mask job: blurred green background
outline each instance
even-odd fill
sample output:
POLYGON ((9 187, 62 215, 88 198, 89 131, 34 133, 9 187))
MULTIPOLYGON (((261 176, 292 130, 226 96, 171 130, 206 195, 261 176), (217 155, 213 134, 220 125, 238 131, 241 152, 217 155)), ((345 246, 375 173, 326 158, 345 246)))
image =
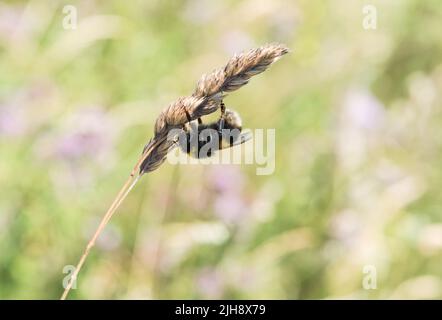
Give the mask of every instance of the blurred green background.
POLYGON ((70 298, 84 299, 255 298, 299 299, 318 298, 442 298, 442 23, 442 7, 437 0, 412 0, 370 1, 377 9, 377 30, 365 30, 362 25, 364 1, 232 1, 189 0, 185 1, 1 1, 0 6, 0 299, 60 298, 65 265, 76 264, 85 246, 138 157, 144 144, 152 136, 154 120, 163 107, 180 96, 190 94, 201 75, 223 65, 232 54, 271 42, 283 42, 293 51, 225 101, 241 113, 246 128, 276 128, 276 169, 273 175, 256 176, 256 165, 172 166, 166 162, 159 170, 143 178, 112 219, 85 264, 70 298), (63 29, 64 5, 74 5, 78 13, 78 27, 74 30, 63 29), (376 290, 363 289, 366 267, 376 269, 376 290))

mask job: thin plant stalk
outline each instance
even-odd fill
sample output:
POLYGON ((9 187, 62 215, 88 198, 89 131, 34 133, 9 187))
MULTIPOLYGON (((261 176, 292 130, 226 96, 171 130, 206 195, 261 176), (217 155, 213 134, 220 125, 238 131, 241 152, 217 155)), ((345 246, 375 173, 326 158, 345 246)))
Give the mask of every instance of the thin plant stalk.
POLYGON ((140 166, 150 153, 146 151, 137 163, 131 173, 129 177, 119 192, 104 216, 91 239, 88 243, 83 254, 80 259, 65 289, 62 295, 60 300, 65 300, 68 294, 77 278, 78 274, 96 241, 99 236, 111 218, 114 213, 118 208, 138 181, 141 176, 140 174, 136 175, 138 170, 140 166))

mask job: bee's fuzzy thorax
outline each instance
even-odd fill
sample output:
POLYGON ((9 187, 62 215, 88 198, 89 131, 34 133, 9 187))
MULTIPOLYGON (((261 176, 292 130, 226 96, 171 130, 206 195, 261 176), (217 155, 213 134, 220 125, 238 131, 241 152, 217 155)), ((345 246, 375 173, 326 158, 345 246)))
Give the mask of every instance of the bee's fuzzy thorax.
POLYGON ((224 116, 225 124, 226 127, 238 128, 242 128, 242 120, 238 112, 234 111, 230 109, 226 109, 225 112, 224 116))

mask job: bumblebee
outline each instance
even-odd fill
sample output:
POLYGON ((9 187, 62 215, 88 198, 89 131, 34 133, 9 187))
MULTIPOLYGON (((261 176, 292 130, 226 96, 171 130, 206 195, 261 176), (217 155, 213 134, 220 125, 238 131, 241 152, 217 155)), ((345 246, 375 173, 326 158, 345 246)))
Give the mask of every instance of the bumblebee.
POLYGON ((251 139, 251 133, 242 133, 242 120, 239 114, 235 111, 226 108, 222 101, 220 107, 221 113, 220 118, 214 122, 206 124, 203 123, 201 118, 199 118, 195 121, 187 123, 183 128, 185 135, 184 139, 180 139, 178 144, 181 150, 186 153, 195 158, 207 158, 212 156, 216 151, 242 144, 251 139))

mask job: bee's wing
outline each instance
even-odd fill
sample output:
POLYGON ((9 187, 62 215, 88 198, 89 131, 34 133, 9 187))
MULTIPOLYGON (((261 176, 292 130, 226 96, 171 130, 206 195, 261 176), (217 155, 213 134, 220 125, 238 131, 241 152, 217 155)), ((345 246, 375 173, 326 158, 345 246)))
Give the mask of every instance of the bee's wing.
POLYGON ((239 138, 231 144, 228 143, 224 141, 223 142, 221 147, 220 150, 225 149, 238 145, 240 145, 252 139, 252 135, 250 131, 248 131, 240 134, 239 138))

